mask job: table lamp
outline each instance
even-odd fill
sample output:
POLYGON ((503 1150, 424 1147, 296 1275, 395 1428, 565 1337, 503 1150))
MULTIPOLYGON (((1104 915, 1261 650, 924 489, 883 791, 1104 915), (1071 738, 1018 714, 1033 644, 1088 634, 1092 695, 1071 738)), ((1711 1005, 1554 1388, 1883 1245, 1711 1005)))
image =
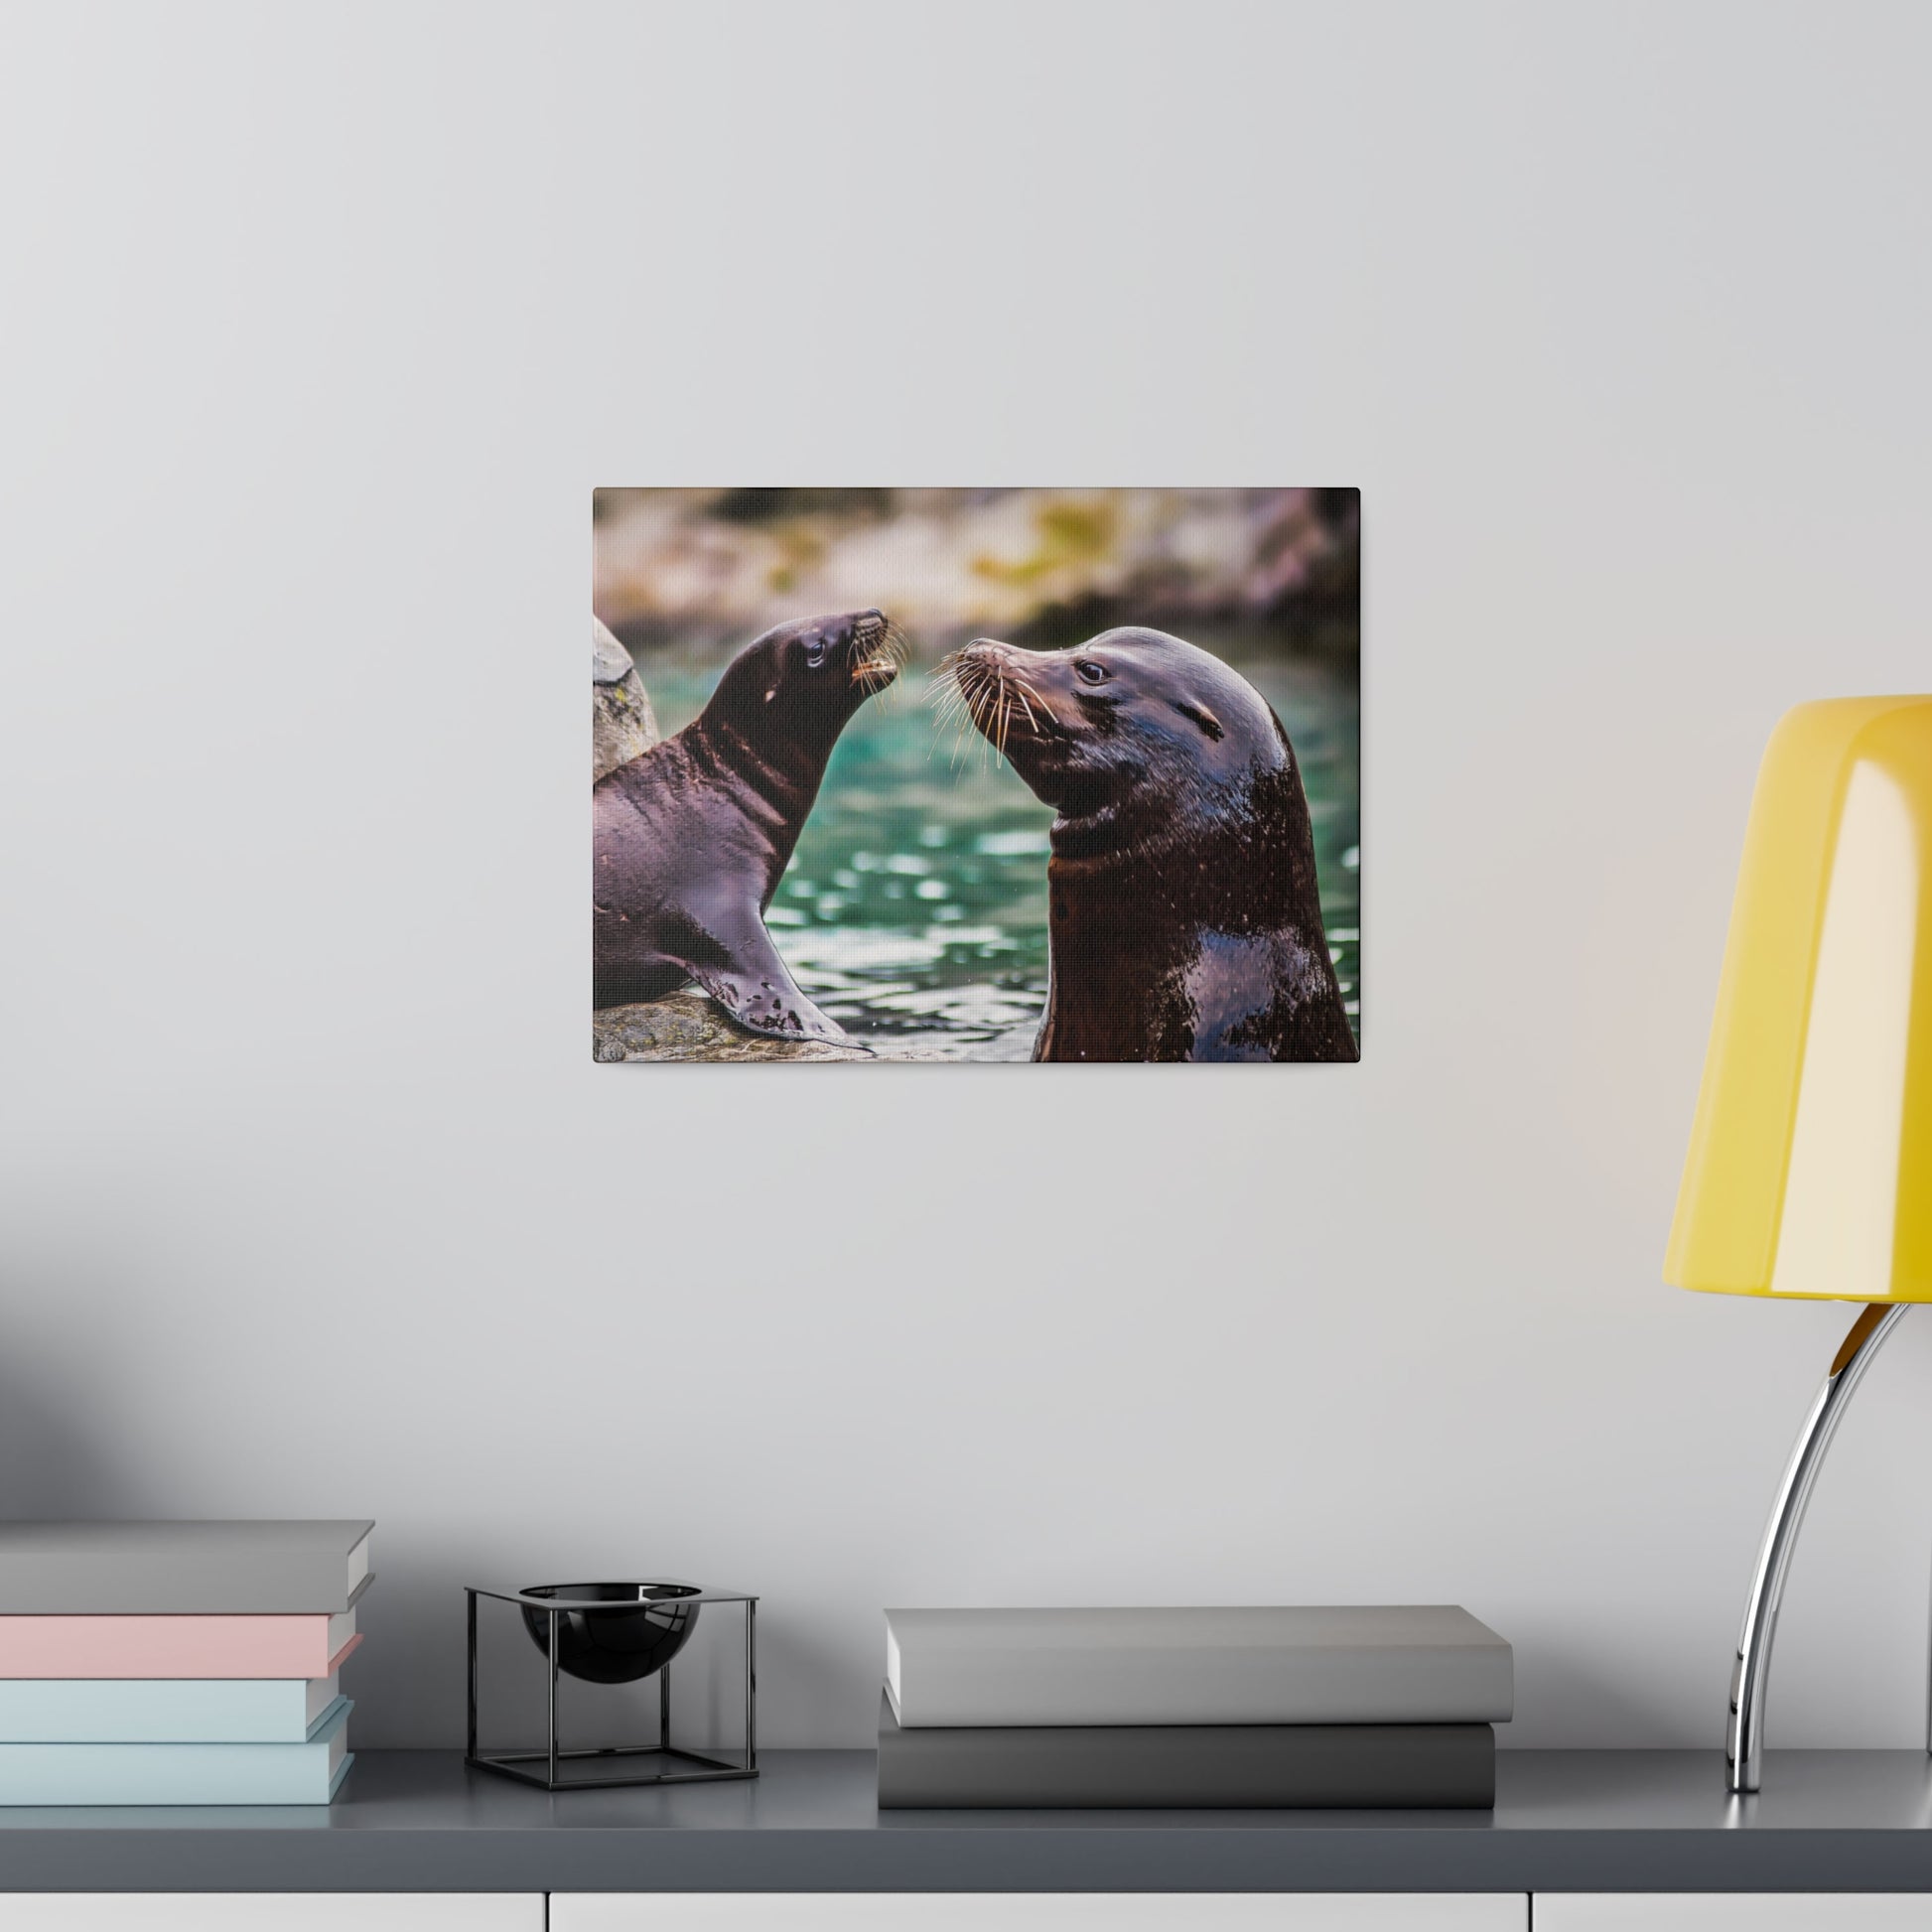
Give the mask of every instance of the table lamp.
POLYGON ((1932 696, 1820 701, 1795 708, 1775 727, 1756 782, 1695 1122, 1665 1262, 1665 1280, 1683 1288, 1770 1298, 1827 1299, 1863 1304, 1800 1430, 1773 1505, 1749 1589, 1731 1681, 1725 1763, 1731 1792, 1756 1792, 1761 1780, 1764 1707, 1772 1642, 1782 1589, 1804 1509, 1833 1434, 1861 1378, 1910 1303, 1932 1302, 1932 696))

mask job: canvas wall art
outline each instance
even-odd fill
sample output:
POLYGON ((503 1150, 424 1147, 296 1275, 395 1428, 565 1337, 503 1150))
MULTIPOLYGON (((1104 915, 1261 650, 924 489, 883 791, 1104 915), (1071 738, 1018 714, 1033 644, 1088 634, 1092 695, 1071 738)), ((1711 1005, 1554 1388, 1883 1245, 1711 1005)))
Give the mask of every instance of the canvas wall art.
POLYGON ((598 1061, 1354 1062, 1361 1038, 1359 763, 1360 497, 1352 487, 1267 488, 603 488, 593 495, 593 1042, 598 1061))

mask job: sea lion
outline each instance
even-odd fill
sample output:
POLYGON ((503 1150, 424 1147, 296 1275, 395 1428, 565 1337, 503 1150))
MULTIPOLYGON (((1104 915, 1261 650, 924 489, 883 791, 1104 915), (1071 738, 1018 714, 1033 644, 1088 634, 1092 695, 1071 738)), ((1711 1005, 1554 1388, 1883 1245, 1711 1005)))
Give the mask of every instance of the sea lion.
POLYGON ((847 1035, 796 987, 761 918, 792 854, 842 728, 865 700, 894 681, 904 658, 903 639, 878 610, 780 624, 737 654, 699 717, 685 729, 611 771, 594 786, 594 1007, 652 1000, 694 980, 746 1031, 775 1037, 847 1041, 847 1035))
POLYGON ((1035 653, 982 637, 943 661, 959 709, 1058 815, 1050 831, 1048 999, 1033 1057, 1040 1061, 1355 1060, 1360 1057, 1330 959, 1319 907, 1311 821, 1292 744, 1272 708, 1246 680, 1209 653, 1158 630, 1123 626, 1069 649, 1035 653))

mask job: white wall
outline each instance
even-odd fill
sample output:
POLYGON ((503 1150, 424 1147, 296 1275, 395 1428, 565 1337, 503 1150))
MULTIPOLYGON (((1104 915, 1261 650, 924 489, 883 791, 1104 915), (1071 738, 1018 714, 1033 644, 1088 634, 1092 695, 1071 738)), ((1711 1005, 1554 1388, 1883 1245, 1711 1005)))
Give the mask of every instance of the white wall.
MULTIPOLYGON (((453 1740, 461 1719, 460 1583, 663 1570, 761 1589, 767 1741, 865 1742, 890 1602, 1459 1598, 1518 1644, 1521 1744, 1716 1744, 1745 1571, 1789 1437, 1850 1311, 1683 1296, 1658 1281, 1756 755, 1776 715, 1803 697, 1926 687, 1932 422, 1926 11, 1900 6, 1055 6, 17 8, 0 58, 0 1509, 16 1514, 373 1514, 382 1554, 353 1690, 362 1743, 453 1740), (583 657, 590 488, 599 483, 886 481, 1355 482, 1366 497, 1364 1062, 1255 1073, 608 1069, 588 1053, 583 657)), ((1932 1322, 1906 1325, 1840 1438, 1792 1582, 1770 1716, 1772 1743, 1909 1745, 1922 1735, 1932 1322)))

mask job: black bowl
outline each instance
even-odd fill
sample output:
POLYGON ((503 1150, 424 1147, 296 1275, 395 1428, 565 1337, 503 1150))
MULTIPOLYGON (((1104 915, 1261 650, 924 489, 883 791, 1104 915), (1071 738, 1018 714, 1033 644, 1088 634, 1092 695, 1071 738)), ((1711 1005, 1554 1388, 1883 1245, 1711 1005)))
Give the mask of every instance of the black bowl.
MULTIPOLYGON (((523 1595, 559 1599, 592 1599, 611 1608, 560 1610, 556 1615, 558 1669, 574 1678, 613 1685, 639 1681, 664 1667, 685 1644, 699 1617, 699 1607, 681 1600, 701 1594, 698 1585, 660 1582, 554 1585, 529 1587, 523 1595)), ((548 1654, 550 1612, 527 1604, 523 1609, 524 1624, 538 1648, 548 1654)))

